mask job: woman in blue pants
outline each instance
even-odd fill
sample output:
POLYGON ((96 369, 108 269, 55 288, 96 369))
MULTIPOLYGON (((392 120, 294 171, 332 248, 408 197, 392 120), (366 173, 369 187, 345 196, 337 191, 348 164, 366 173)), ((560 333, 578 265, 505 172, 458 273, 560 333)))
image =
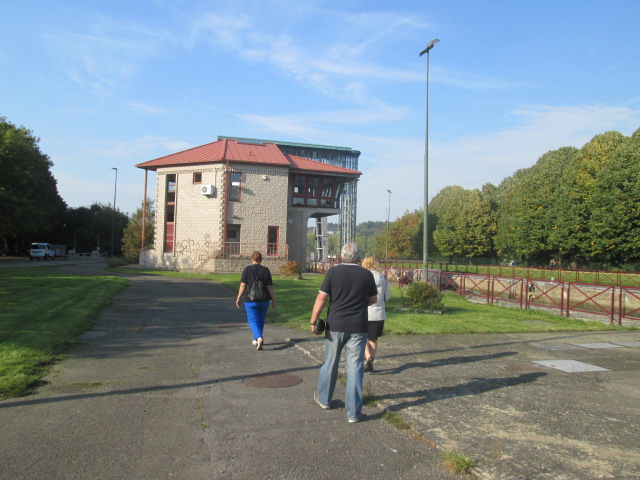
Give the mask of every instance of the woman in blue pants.
POLYGON ((245 267, 242 274, 241 281, 236 301, 237 308, 240 308, 240 302, 244 294, 244 304, 247 315, 247 320, 252 331, 253 337, 252 343, 257 350, 261 350, 264 342, 263 333, 266 316, 270 300, 275 310, 276 306, 276 302, 271 274, 269 269, 261 265, 262 259, 262 254, 258 251, 254 251, 252 255, 252 264, 245 267), (259 288, 261 284, 263 288, 259 288))

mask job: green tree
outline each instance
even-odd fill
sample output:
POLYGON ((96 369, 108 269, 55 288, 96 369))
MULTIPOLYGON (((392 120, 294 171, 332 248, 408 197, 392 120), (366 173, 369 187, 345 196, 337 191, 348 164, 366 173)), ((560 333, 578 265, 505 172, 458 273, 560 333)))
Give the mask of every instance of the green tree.
POLYGON ((29 130, 23 127, 18 127, 7 121, 5 117, 0 117, 0 191, 0 253, 21 253, 26 251, 29 241, 48 241, 47 236, 51 234, 59 223, 66 207, 57 190, 57 184, 49 169, 54 165, 47 156, 41 151, 38 145, 39 139, 29 130))
POLYGON ((112 208, 99 203, 95 203, 88 207, 81 207, 74 209, 69 209, 65 218, 65 222, 69 237, 68 245, 77 252, 86 253, 99 249, 101 253, 111 253, 112 227, 114 234, 114 255, 122 254, 121 250, 123 234, 129 220, 126 214, 112 208))
MULTIPOLYGON (((138 261, 139 257, 139 252, 142 246, 142 215, 144 205, 141 205, 131 216, 122 238, 122 250, 125 260, 134 263, 138 261)), ((144 248, 152 248, 154 243, 155 213, 152 200, 147 199, 145 217, 145 243, 144 248)))
POLYGON ((340 244, 339 246, 340 241, 339 234, 335 233, 327 236, 328 252, 325 253, 328 255, 333 255, 340 256, 340 244))
POLYGON ((560 186, 565 181, 564 172, 578 151, 570 146, 545 153, 532 168, 521 170, 518 174, 518 181, 512 182, 512 190, 499 210, 498 231, 496 238, 496 245, 501 252, 507 251, 519 258, 535 262, 546 262, 552 254, 558 253, 558 247, 550 242, 549 235, 556 227, 557 222, 555 205, 558 201, 560 186))
POLYGON ((517 256, 513 246, 512 237, 518 226, 514 224, 516 220, 510 212, 516 207, 511 206, 517 199, 518 188, 526 174, 527 169, 519 169, 512 175, 504 179, 498 186, 494 194, 494 198, 497 204, 497 219, 496 234, 494 240, 494 244, 496 251, 500 256, 513 258, 517 256))
POLYGON ((486 256, 493 254, 493 238, 496 227, 495 214, 492 210, 490 198, 482 194, 479 189, 467 190, 458 186, 452 186, 441 190, 432 201, 433 206, 432 210, 437 219, 433 237, 436 246, 441 255, 449 257, 457 256, 468 257, 486 256))
POLYGON ((590 218, 589 229, 591 241, 589 254, 596 260, 615 266, 640 261, 640 129, 616 149, 606 164, 596 173, 594 190, 589 202, 590 218))
POLYGON ((378 221, 368 221, 358 224, 356 227, 356 241, 361 250, 362 254, 365 255, 374 254, 380 258, 384 258, 384 249, 379 249, 378 244, 378 236, 382 234, 386 234, 386 222, 378 221))
POLYGON ((310 258, 314 255, 315 255, 315 229, 313 228, 308 228, 307 233, 307 257, 310 258))
MULTIPOLYGON (((413 212, 406 211, 403 216, 391 223, 389 227, 389 237, 388 254, 389 258, 400 259, 415 259, 422 258, 423 216, 422 210, 416 210, 413 212)), ((377 244, 376 251, 381 252, 385 251, 386 245, 386 234, 377 236, 377 244)))
POLYGON ((584 259, 592 255, 590 222, 591 210, 591 201, 596 188, 596 177, 598 173, 609 161, 613 154, 626 139, 620 132, 610 131, 595 136, 592 140, 583 146, 566 167, 558 189, 557 201, 554 205, 555 226, 549 231, 549 241, 560 253, 566 259, 584 259))

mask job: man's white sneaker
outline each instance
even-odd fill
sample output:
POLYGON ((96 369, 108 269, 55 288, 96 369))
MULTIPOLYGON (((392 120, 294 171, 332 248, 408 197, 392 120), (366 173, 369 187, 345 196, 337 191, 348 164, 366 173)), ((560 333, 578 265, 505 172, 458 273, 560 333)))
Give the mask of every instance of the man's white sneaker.
POLYGON ((318 396, 316 391, 314 391, 314 393, 313 397, 316 403, 323 409, 327 410, 331 408, 332 407, 323 404, 319 401, 318 396))

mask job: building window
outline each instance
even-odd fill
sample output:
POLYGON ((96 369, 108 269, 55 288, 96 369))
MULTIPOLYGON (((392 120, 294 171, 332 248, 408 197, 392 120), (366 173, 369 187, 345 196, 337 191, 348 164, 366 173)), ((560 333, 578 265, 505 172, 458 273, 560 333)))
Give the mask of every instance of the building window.
POLYGON ((279 231, 279 226, 268 226, 267 245, 267 256, 278 256, 279 231))
POLYGON ((316 198, 318 197, 319 193, 319 189, 320 179, 317 177, 312 177, 307 179, 307 186, 308 184, 307 193, 307 197, 316 198))
POLYGON ((172 253, 174 248, 175 230, 175 216, 176 194, 176 174, 167 174, 165 182, 165 233, 164 244, 166 253, 172 253))
POLYGON ((234 256, 238 256, 240 253, 240 230, 241 226, 236 224, 227 224, 226 233, 226 238, 224 246, 224 255, 227 257, 234 256))
POLYGON ((339 208, 339 199, 342 189, 343 181, 337 178, 299 175, 293 177, 292 205, 297 206, 319 207, 330 208, 339 208))
POLYGON ((165 210, 166 218, 166 222, 173 223, 175 222, 175 204, 167 204, 165 210))
POLYGON ((334 180, 325 178, 322 183, 321 197, 320 201, 322 207, 335 208, 337 200, 334 194, 336 190, 336 186, 334 180))
POLYGON ((166 177, 166 203, 175 203, 176 180, 176 174, 167 174, 166 177))
POLYGON ((293 190, 294 196, 299 196, 304 197, 305 187, 305 177, 301 175, 297 175, 294 177, 293 186, 293 190))
POLYGON ((231 172, 229 175, 230 183, 229 200, 234 201, 241 201, 241 192, 242 188, 241 181, 241 173, 231 172))
POLYGON ((198 184, 202 183, 202 172, 194 172, 193 175, 193 184, 198 184))
POLYGON ((293 200, 292 198, 293 205, 305 205, 305 177, 301 175, 296 175, 293 179, 293 200))

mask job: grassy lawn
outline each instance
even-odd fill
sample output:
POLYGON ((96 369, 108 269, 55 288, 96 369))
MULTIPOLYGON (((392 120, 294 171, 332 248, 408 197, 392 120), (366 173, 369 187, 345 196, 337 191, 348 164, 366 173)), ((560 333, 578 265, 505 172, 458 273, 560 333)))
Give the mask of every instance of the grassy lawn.
MULTIPOLYGON (((518 333, 572 331, 623 330, 624 328, 613 326, 597 321, 585 321, 567 318, 535 310, 523 310, 499 306, 473 303, 457 295, 447 293, 444 297, 445 309, 441 315, 416 313, 398 310, 405 289, 393 285, 391 299, 387 306, 388 319, 385 325, 385 334, 441 334, 490 333, 518 333)), ((306 274, 302 280, 295 280, 274 275, 274 285, 278 306, 276 310, 269 309, 268 322, 307 330, 312 307, 323 277, 319 275, 306 274)), ((233 292, 237 292, 240 279, 240 274, 217 275, 213 274, 183 274, 172 272, 149 270, 126 270, 150 274, 178 276, 211 280, 226 286, 233 292)))
POLYGON ((77 336, 91 327, 100 312, 127 283, 126 279, 107 276, 80 276, 61 273, 52 267, 0 268, 0 399, 25 394, 46 372, 50 364, 59 359, 69 346, 77 342, 77 336))
MULTIPOLYGON (((60 273, 55 266, 0 269, 0 399, 23 395, 46 373, 49 365, 62 357, 69 347, 77 342, 77 336, 91 327, 100 313, 127 284, 127 279, 113 276, 85 276, 60 273)), ((404 290, 396 286, 392 290, 392 298, 388 305, 388 319, 384 329, 387 334, 511 333, 567 331, 619 330, 625 329, 595 321, 587 322, 530 310, 523 310, 473 303, 454 295, 445 295, 445 309, 442 315, 416 313, 398 310, 404 290)), ((302 281, 277 276, 273 276, 279 308, 269 310, 268 321, 307 331, 312 307, 323 277, 319 275, 306 275, 302 281)), ((230 288, 232 299, 239 286, 240 275, 187 274, 156 270, 125 268, 116 271, 132 274, 159 275, 214 281, 230 288)))

